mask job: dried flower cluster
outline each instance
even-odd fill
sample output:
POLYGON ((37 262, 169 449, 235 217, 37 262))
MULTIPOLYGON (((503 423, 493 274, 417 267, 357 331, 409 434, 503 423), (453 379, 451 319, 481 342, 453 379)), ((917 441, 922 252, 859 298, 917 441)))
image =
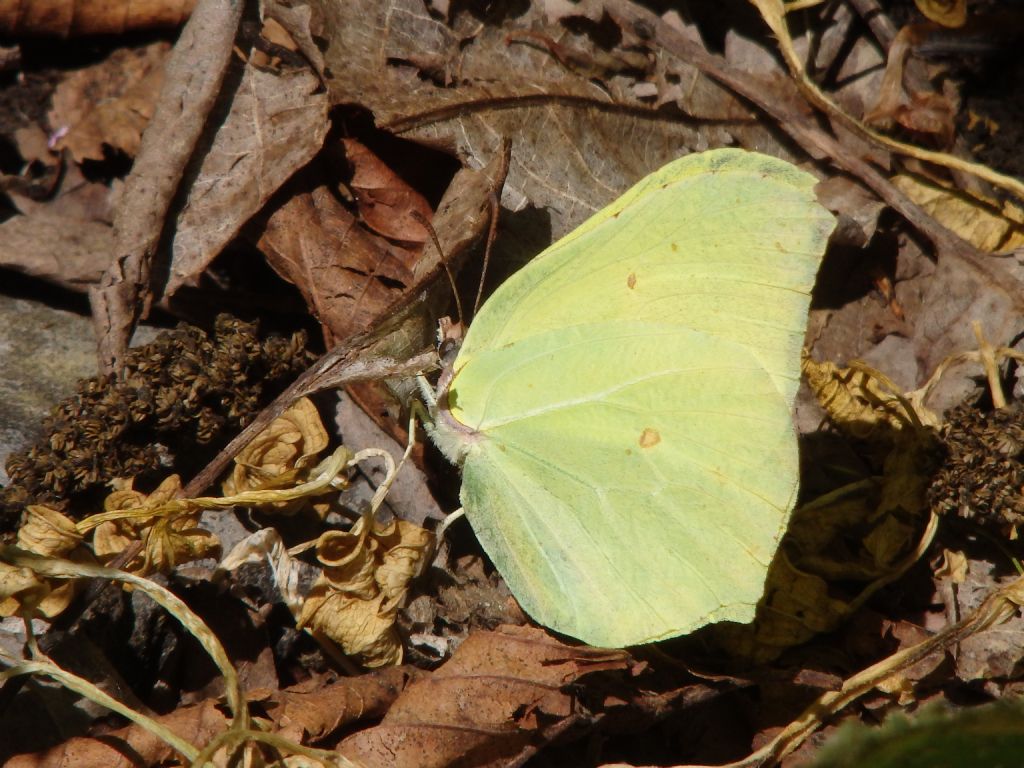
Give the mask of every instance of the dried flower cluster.
POLYGON ((272 337, 260 340, 257 323, 247 323, 227 315, 218 316, 212 336, 198 328, 185 324, 128 353, 123 381, 111 376, 81 381, 76 394, 57 405, 44 424, 47 435, 36 445, 9 458, 6 467, 12 483, 0 492, 0 534, 15 531, 27 503, 43 503, 60 506, 74 518, 79 513, 73 500, 77 494, 98 490, 115 478, 134 478, 156 471, 162 476, 173 470, 184 471, 183 459, 206 458, 196 447, 209 446, 210 452, 231 437, 308 365, 311 358, 305 347, 305 334, 300 332, 288 338, 272 337))
POLYGON ((1024 520, 1024 411, 1017 401, 1004 409, 984 411, 971 404, 962 404, 949 412, 943 434, 949 455, 931 486, 929 496, 934 509, 945 512, 952 512, 983 525, 992 526, 1005 535, 1015 536, 1016 530, 1024 520))

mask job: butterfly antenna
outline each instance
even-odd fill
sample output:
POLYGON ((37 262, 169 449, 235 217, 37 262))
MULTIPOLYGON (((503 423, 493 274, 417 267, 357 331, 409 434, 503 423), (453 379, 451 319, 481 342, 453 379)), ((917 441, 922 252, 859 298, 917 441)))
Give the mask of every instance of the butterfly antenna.
POLYGON ((413 210, 410 214, 423 225, 429 234, 434 245, 438 252, 441 263, 448 278, 453 294, 458 320, 461 326, 464 320, 461 302, 458 289, 456 285, 454 277, 436 233, 430 221, 419 211, 413 210))
POLYGON ((473 317, 475 318, 482 300, 485 282, 493 246, 496 236, 497 224, 500 210, 497 196, 492 190, 488 196, 490 208, 490 220, 487 239, 484 253, 481 276, 479 281, 477 293, 473 307, 473 317))

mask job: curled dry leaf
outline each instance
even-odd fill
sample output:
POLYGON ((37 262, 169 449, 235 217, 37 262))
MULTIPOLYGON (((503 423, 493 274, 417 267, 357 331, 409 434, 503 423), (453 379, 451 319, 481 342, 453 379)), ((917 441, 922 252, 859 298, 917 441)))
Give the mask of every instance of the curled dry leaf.
MULTIPOLYGON (((287 487, 302 481, 305 471, 316 465, 318 454, 328 446, 328 436, 316 408, 308 398, 300 398, 276 419, 235 457, 235 468, 222 486, 225 496, 233 496, 245 491, 287 487)), ((308 499, 302 498, 291 501, 277 502, 272 505, 279 513, 291 514, 308 504, 308 499)))
POLYGON ((325 569, 306 598, 299 623, 337 642, 345 653, 369 668, 401 663, 402 646, 394 625, 397 612, 403 602, 409 584, 422 570, 433 549, 434 537, 431 532, 402 520, 380 525, 364 517, 348 532, 331 531, 321 536, 317 546, 317 556, 325 569))
POLYGON ((180 477, 175 474, 165 479, 153 493, 147 495, 133 489, 131 481, 108 496, 104 503, 105 512, 126 511, 125 517, 103 521, 98 525, 93 537, 93 550, 102 563, 108 563, 136 542, 142 542, 142 549, 123 566, 124 570, 142 575, 158 572, 168 572, 178 564, 206 557, 219 557, 220 544, 216 535, 198 526, 200 512, 169 517, 161 515, 159 507, 174 499, 181 490, 180 477))
MULTIPOLYGON (((0 564, 0 616, 40 614, 51 618, 60 614, 68 606, 75 594, 77 582, 73 580, 47 580, 30 569, 0 564)), ((17 545, 24 550, 50 557, 80 559, 88 557, 75 523, 59 511, 40 505, 28 505, 25 521, 18 532, 17 545)))
POLYGON ((926 413, 925 418, 913 411, 907 400, 902 398, 891 381, 881 374, 859 363, 843 369, 829 361, 819 363, 806 354, 802 358, 801 368, 810 388, 821 407, 839 428, 857 438, 868 438, 882 430, 898 431, 915 421, 929 423, 935 419, 926 413))
POLYGON ((967 0, 915 0, 915 4, 920 12, 930 20, 949 28, 956 28, 961 27, 965 24, 967 17, 967 0))

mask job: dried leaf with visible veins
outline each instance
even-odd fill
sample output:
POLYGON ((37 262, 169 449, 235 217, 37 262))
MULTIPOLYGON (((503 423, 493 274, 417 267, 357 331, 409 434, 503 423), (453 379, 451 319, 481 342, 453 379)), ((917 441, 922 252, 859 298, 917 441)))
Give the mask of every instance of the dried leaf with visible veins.
POLYGON ((424 226, 414 213, 427 220, 434 215, 426 199, 399 176, 362 143, 353 139, 343 139, 346 157, 353 168, 353 174, 350 185, 355 195, 361 217, 368 227, 382 236, 410 243, 425 243, 429 236, 424 226))
POLYGON ((414 283, 413 268, 421 253, 392 243, 366 230, 337 198, 327 177, 312 176, 318 170, 312 169, 302 177, 304 182, 313 181, 312 189, 301 188, 270 216, 258 244, 274 271, 298 287, 311 311, 335 339, 344 339, 371 326, 376 318, 414 283))
POLYGON ((573 692, 564 688, 589 672, 627 669, 630 659, 626 652, 565 645, 536 627, 505 627, 498 631, 473 633, 458 649, 453 658, 428 677, 411 684, 388 711, 381 724, 347 737, 337 751, 369 768, 440 768, 458 764, 465 755, 473 755, 473 766, 484 768, 521 764, 521 760, 555 736, 580 712, 573 692))
MULTIPOLYGON (((269 696, 251 704, 251 708, 267 711, 272 724, 271 731, 301 743, 309 743, 322 738, 341 727, 380 717, 411 680, 417 679, 422 673, 415 669, 404 667, 384 669, 325 685, 321 679, 312 679, 287 689, 272 692, 269 696)), ((167 743, 138 725, 131 725, 92 737, 74 737, 59 745, 41 752, 15 756, 5 763, 5 768, 81 768, 85 766, 112 768, 178 764, 180 757, 167 743)), ((207 699, 197 704, 183 707, 154 719, 200 749, 226 729, 231 722, 217 699, 207 699)))
POLYGON ((227 115, 219 127, 191 185, 187 202, 178 219, 173 242, 170 273, 164 294, 171 296, 184 285, 194 283, 212 260, 279 188, 291 176, 320 150, 327 130, 327 98, 321 93, 319 79, 309 70, 294 70, 277 73, 263 72, 250 65, 245 68, 227 115))
POLYGON ((134 30, 175 27, 183 23, 193 8, 196 0, 132 0, 128 2, 87 2, 83 0, 17 0, 0 4, 0 32, 9 36, 52 35, 60 37, 95 35, 115 35, 134 30))

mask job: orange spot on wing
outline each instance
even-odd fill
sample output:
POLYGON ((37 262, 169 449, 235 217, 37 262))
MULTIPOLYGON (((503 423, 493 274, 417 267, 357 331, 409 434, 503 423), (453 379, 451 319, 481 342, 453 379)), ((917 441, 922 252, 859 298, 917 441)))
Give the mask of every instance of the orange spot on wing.
POLYGON ((627 287, 632 290, 636 288, 637 279, 636 274, 631 272, 627 278, 627 287))
POLYGON ((639 444, 641 448, 650 448, 660 443, 661 439, 660 433, 656 430, 648 427, 644 429, 639 438, 639 444))

